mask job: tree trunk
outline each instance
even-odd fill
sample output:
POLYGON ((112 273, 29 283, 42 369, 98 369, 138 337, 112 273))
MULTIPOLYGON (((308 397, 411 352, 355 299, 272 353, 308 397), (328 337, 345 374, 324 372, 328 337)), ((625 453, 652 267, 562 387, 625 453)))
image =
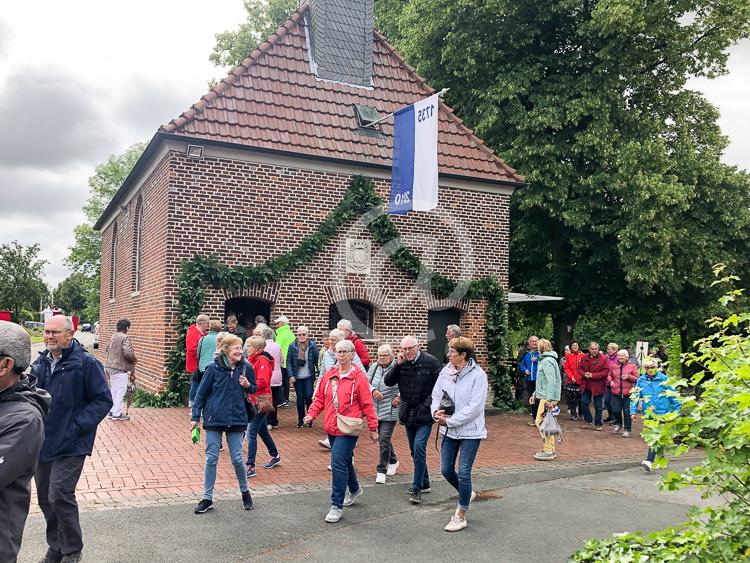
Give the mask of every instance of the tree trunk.
POLYGON ((553 313, 552 317, 553 323, 553 336, 556 349, 559 355, 562 356, 565 346, 570 343, 577 319, 577 318, 570 314, 557 313, 557 314, 553 313))

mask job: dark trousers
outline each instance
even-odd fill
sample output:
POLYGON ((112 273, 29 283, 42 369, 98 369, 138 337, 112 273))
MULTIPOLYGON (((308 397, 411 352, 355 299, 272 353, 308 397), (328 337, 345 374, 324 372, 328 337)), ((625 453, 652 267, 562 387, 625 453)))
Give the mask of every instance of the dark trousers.
POLYGON ((608 414, 608 418, 613 418, 613 412, 612 395, 611 388, 607 385, 604 397, 604 408, 606 409, 608 414))
POLYGON ((262 414, 258 413, 253 420, 248 426, 247 431, 248 452, 247 455, 247 464, 254 466, 256 461, 258 436, 263 441, 267 449, 269 456, 274 457, 278 456, 278 450, 274 441, 267 427, 267 414, 262 414))
POLYGON ((650 448, 649 448, 647 452, 647 456, 646 458, 649 462, 653 463, 655 461, 656 453, 655 451, 650 448))
POLYGON ((359 489, 359 485, 353 463, 353 454, 358 438, 357 436, 340 436, 328 435, 331 449, 332 486, 331 505, 342 509, 346 491, 347 487, 351 493, 356 493, 359 489))
POLYGON ((39 504, 46 521, 46 536, 48 545, 51 550, 64 555, 81 551, 83 546, 78 507, 75 495, 75 489, 83 468, 86 456, 63 457, 50 462, 38 462, 35 477, 39 504))
POLYGON ((283 402, 283 388, 280 386, 276 387, 271 387, 271 393, 272 403, 275 409, 274 411, 268 414, 268 423, 272 426, 278 426, 278 414, 277 410, 279 405, 283 402))
POLYGON ((581 394, 579 385, 575 384, 567 384, 565 387, 565 396, 567 405, 570 410, 570 416, 583 418, 583 409, 581 403, 581 394))
POLYGON ((282 380, 283 398, 283 402, 288 402, 290 394, 290 387, 289 376, 286 367, 282 367, 282 380))
MULTIPOLYGON (((534 394, 536 386, 536 380, 526 380, 526 388, 529 398, 534 394)), ((536 419, 540 401, 535 401, 534 405, 530 405, 530 413, 535 421, 536 419)))
POLYGON ((617 395, 613 395, 611 399, 613 411, 611 411, 616 425, 623 426, 623 430, 630 432, 631 430, 630 400, 630 396, 625 396, 621 397, 617 395))
POLYGON ((413 460, 414 467, 414 471, 412 487, 415 491, 424 489, 430 486, 426 452, 427 448, 427 444, 431 431, 432 425, 427 424, 418 426, 405 426, 408 442, 413 460))
POLYGON ((298 422, 302 423, 304 417, 312 402, 314 378, 309 377, 304 379, 296 379, 294 384, 296 395, 296 404, 298 416, 298 422))
POLYGON ((379 462, 376 469, 377 473, 386 473, 388 464, 394 464, 398 461, 391 442, 393 433, 396 427, 397 421, 378 421, 379 442, 380 452, 379 462))
POLYGON ((591 390, 587 390, 582 393, 581 399, 583 410, 584 418, 587 423, 592 423, 592 417, 589 404, 593 401, 595 412, 594 422, 595 426, 602 426, 603 395, 598 395, 592 396, 591 390))

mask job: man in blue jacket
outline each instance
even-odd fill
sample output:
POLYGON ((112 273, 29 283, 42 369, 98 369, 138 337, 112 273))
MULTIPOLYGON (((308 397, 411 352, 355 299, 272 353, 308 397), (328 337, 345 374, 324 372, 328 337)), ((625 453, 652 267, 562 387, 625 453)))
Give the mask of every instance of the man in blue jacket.
POLYGON ((50 393, 52 400, 49 413, 45 419, 45 437, 35 475, 39 504, 45 516, 48 549, 42 563, 70 563, 80 561, 83 544, 75 488, 81 474, 86 456, 91 455, 98 425, 112 408, 113 403, 101 363, 91 355, 73 338, 74 332, 71 320, 61 315, 51 317, 45 322, 44 341, 46 348, 34 363, 31 370, 38 380, 37 385, 50 393))
MULTIPOLYGON (((538 351, 538 336, 531 336, 528 340, 527 350, 519 366, 521 373, 525 375, 526 381, 526 388, 529 398, 534 395, 536 387, 537 371, 540 359, 540 355, 538 351)), ((535 421, 540 403, 536 402, 530 405, 530 411, 531 419, 528 423, 531 427, 536 425, 535 421)))

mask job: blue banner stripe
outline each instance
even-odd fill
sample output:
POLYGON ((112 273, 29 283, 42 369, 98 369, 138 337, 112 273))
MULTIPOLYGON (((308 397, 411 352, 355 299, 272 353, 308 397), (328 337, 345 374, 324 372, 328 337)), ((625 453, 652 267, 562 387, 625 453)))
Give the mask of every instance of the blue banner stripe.
POLYGON ((392 172, 392 181, 389 208, 389 212, 393 214, 404 214, 412 210, 414 171, 415 139, 415 130, 414 105, 405 108, 394 114, 394 142, 392 172))

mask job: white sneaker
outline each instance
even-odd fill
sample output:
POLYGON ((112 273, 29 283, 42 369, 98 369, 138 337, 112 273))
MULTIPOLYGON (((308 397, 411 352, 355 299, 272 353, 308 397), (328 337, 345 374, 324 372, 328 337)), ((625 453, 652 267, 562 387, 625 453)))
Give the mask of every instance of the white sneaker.
POLYGON ((470 503, 474 501, 478 495, 476 492, 477 491, 472 491, 471 494, 470 499, 470 503))
POLYGON ((620 426, 618 425, 614 425, 612 428, 612 432, 614 433, 618 433, 620 430, 620 426))
POLYGON ((628 431, 624 431, 622 435, 622 437, 626 438, 630 437, 630 432, 628 431))
POLYGON ((328 438, 326 437, 325 439, 321 440, 318 441, 318 442, 320 446, 330 450, 331 448, 330 443, 328 438))
POLYGON ((393 464, 388 464, 386 474, 388 476, 392 476, 396 474, 399 466, 400 465, 399 461, 395 461, 397 462, 393 464))
POLYGON ((652 472, 652 462, 651 462, 647 460, 643 460, 641 464, 641 465, 648 473, 652 472))
POLYGON ((454 515, 449 522, 445 527, 444 530, 450 532, 456 532, 461 530, 467 527, 467 522, 465 518, 462 518, 457 515, 454 515))
POLYGON ((331 523, 335 523, 339 521, 342 517, 343 513, 343 509, 332 505, 328 513, 325 517, 325 522, 331 523))
POLYGON ((332 471, 332 466, 329 464, 327 467, 328 472, 329 471, 332 471))
POLYGON ((376 481, 375 479, 376 484, 385 484, 386 482, 386 475, 387 474, 378 472, 376 475, 376 481))
POLYGON ((344 501, 343 502, 343 506, 346 507, 351 506, 356 500, 358 498, 363 494, 363 488, 360 486, 356 493, 352 493, 347 490, 344 501))

